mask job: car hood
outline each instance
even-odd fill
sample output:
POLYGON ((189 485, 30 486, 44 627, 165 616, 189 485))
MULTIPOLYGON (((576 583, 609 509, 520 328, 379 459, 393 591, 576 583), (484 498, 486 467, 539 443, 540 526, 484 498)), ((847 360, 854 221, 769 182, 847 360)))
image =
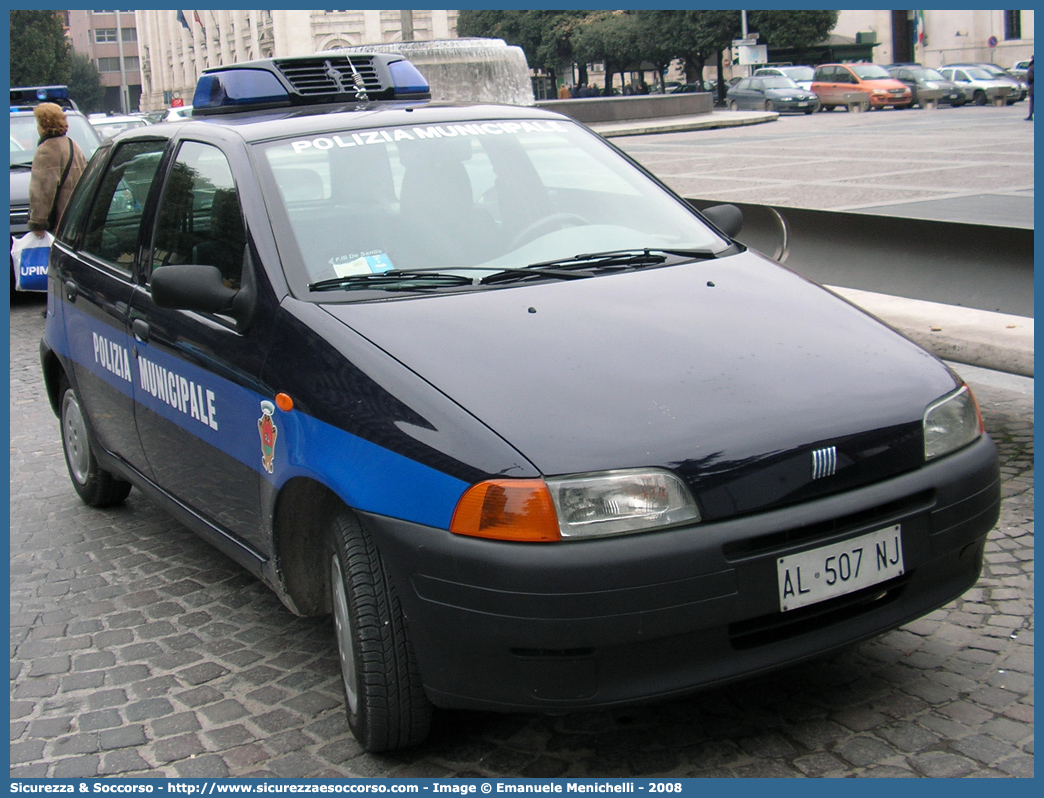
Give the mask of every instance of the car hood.
POLYGON ((324 306, 331 313, 446 394, 510 443, 546 476, 648 466, 674 468, 692 488, 706 518, 726 517, 843 489, 917 467, 923 461, 922 420, 926 405, 956 387, 952 373, 932 356, 860 310, 792 272, 750 251, 729 258, 585 279, 422 298, 324 306), (839 474, 812 484, 812 450, 837 445, 839 474))
POLYGON ((859 84, 872 89, 886 90, 899 89, 909 89, 905 84, 895 79, 889 78, 881 78, 879 79, 862 79, 859 84))
POLYGON ((792 97, 800 99, 815 99, 815 95, 808 91, 798 88, 788 88, 786 89, 766 89, 765 93, 768 97, 773 98, 792 97))

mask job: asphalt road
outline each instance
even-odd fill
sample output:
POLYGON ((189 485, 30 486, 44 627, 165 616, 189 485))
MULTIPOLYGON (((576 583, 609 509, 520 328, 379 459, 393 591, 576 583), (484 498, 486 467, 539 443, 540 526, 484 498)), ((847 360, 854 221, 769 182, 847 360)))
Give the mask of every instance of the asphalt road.
MULTIPOLYGON (((614 136, 612 140, 684 196, 721 201, 876 214, 1033 228, 1034 196, 1034 123, 1026 122, 1027 104, 1023 102, 1008 106, 891 110, 854 113, 838 110, 810 115, 782 115, 774 122, 736 127, 639 136, 614 136)), ((713 114, 726 122, 734 112, 720 111, 713 114)), ((594 126, 605 134, 611 126, 594 126)))
POLYGON ((1032 776, 1033 766, 1033 381, 968 368, 967 376, 982 402, 987 426, 1001 447, 1005 497, 1000 524, 988 542, 985 572, 978 585, 958 601, 883 637, 778 673, 668 703, 558 717, 440 712, 427 744, 388 756, 365 755, 354 742, 344 718, 336 655, 330 620, 294 618, 263 585, 134 491, 122 507, 101 512, 82 505, 68 482, 57 424, 44 395, 38 360, 42 298, 18 296, 11 303, 11 475, 11 777, 571 777, 1032 776))

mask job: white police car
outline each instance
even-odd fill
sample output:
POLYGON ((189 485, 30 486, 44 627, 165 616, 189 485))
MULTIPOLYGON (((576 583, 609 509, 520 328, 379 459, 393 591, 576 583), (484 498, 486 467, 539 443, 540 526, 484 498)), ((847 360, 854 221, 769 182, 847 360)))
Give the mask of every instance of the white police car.
POLYGON ((554 712, 668 697, 794 662, 896 627, 951 600, 975 583, 1000 502, 997 458, 967 386, 939 360, 824 289, 733 241, 739 213, 726 205, 700 214, 605 141, 563 116, 531 108, 428 103, 424 78, 397 56, 352 54, 246 63, 206 72, 195 93, 193 119, 120 134, 94 157, 61 224, 52 258, 42 365, 75 489, 92 506, 118 503, 134 485, 267 583, 296 614, 333 614, 351 728, 367 750, 393 749, 425 739, 433 706, 554 712))

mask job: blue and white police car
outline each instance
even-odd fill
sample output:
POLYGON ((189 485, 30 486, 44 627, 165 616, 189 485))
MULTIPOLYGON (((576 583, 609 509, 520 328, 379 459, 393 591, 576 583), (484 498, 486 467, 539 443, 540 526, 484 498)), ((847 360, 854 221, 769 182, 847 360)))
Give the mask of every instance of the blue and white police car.
POLYGON ((101 147, 78 186, 52 252, 42 365, 74 488, 90 506, 117 504, 135 486, 270 586, 295 614, 333 616, 351 728, 363 747, 378 752, 423 741, 435 707, 554 712, 666 698, 785 665, 892 629, 953 599, 975 583, 999 508, 998 460, 970 391, 949 367, 852 305, 733 240, 741 219, 729 205, 698 212, 599 136, 563 116, 535 108, 434 104, 418 71, 396 55, 328 54, 239 64, 207 71, 198 82, 192 119, 126 132, 101 147))

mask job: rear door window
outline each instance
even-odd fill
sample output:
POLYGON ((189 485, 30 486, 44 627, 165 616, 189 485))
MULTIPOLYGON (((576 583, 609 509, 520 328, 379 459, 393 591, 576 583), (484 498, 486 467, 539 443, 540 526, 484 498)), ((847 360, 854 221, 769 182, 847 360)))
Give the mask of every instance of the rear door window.
POLYGON ((82 251, 103 261, 123 273, 130 274, 136 260, 146 200, 167 142, 163 140, 129 141, 117 149, 101 179, 87 218, 82 251))

